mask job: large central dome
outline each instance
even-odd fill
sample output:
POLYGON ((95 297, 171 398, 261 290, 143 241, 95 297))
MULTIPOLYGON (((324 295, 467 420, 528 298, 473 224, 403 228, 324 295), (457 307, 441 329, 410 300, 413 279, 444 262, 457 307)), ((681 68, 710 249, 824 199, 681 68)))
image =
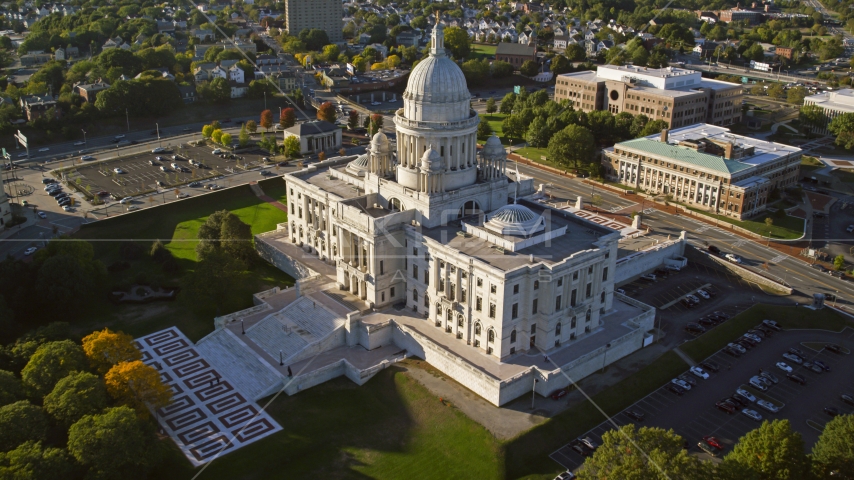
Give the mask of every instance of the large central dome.
POLYGON ((471 96, 463 73, 460 67, 446 55, 444 44, 444 26, 437 22, 432 35, 430 53, 428 57, 420 61, 412 71, 403 95, 405 116, 411 120, 441 122, 465 120, 469 117, 471 96))

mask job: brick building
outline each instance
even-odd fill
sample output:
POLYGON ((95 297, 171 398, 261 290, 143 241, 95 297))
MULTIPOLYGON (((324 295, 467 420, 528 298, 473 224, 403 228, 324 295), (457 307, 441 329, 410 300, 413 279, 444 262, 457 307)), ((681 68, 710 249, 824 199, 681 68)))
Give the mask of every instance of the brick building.
POLYGON ((525 45, 523 44, 502 42, 498 44, 496 51, 496 60, 507 62, 514 66, 514 68, 519 69, 524 62, 529 60, 536 61, 536 47, 531 45, 525 45))

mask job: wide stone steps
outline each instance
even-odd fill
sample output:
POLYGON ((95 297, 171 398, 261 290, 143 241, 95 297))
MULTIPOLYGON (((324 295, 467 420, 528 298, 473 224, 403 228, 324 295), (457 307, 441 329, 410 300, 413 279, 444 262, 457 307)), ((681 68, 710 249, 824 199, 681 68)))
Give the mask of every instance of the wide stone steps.
POLYGON ((326 336, 335 329, 345 324, 345 319, 324 307, 319 303, 309 297, 303 297, 288 306, 283 312, 285 316, 296 324, 301 328, 309 332, 317 339, 326 336))
POLYGON ((246 335, 273 358, 278 358, 281 350, 283 358, 287 358, 305 348, 309 344, 294 328, 287 331, 288 325, 279 318, 279 314, 269 316, 247 330, 246 335))
POLYGON ((233 333, 225 327, 207 336, 195 346, 198 352, 242 393, 250 400, 255 400, 268 393, 282 381, 282 377, 268 364, 261 359, 233 333))

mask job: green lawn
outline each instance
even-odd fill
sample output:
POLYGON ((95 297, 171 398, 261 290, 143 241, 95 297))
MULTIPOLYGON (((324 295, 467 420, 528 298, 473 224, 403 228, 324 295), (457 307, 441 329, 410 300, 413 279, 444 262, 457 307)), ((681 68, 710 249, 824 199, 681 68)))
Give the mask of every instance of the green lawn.
POLYGON ((701 361, 723 347, 728 343, 742 335, 745 331, 767 319, 776 321, 786 328, 817 328, 838 331, 847 326, 854 326, 854 322, 829 309, 815 311, 801 307, 789 307, 758 304, 745 311, 697 338, 682 345, 680 349, 696 361, 701 361))
POLYGON ((772 239, 795 239, 799 238, 803 235, 804 223, 803 219, 791 216, 777 217, 774 213, 768 212, 756 217, 742 221, 721 215, 713 214, 703 210, 684 204, 679 204, 690 210, 737 226, 743 228, 767 238, 769 234, 769 228, 765 223, 765 219, 770 217, 773 221, 770 231, 772 239))
MULTIPOLYGON (((88 224, 75 234, 76 238, 90 240, 94 244, 96 257, 108 266, 123 259, 119 248, 126 242, 136 242, 147 252, 154 240, 160 239, 177 259, 181 269, 177 274, 167 274, 146 255, 129 261, 131 268, 109 274, 110 287, 121 288, 137 283, 180 286, 185 275, 193 271, 196 262, 195 249, 198 229, 210 214, 219 210, 229 210, 250 226, 254 234, 276 229, 276 224, 288 221, 284 212, 258 199, 247 185, 191 198, 88 224)), ((176 324, 191 340, 196 340, 213 330, 213 317, 251 306, 253 293, 277 286, 293 285, 292 278, 266 262, 261 262, 246 273, 226 301, 229 311, 218 312, 210 305, 196 305, 179 295, 176 302, 116 306, 104 301, 92 304, 85 321, 74 324, 81 332, 107 326, 138 336, 176 324)), ((268 195, 282 200, 286 191, 283 179, 277 177, 259 183, 268 195)))
POLYGON ((495 45, 473 44, 471 47, 471 51, 469 55, 469 59, 480 59, 489 57, 494 56, 496 52, 497 46, 495 45))
MULTIPOLYGON (((278 478, 431 479, 466 478, 487 480, 504 478, 500 445, 488 431, 452 406, 446 406, 397 366, 380 372, 364 386, 358 386, 342 377, 309 389, 292 397, 282 394, 266 410, 284 427, 282 431, 214 461, 199 478, 239 480, 278 478)), ((196 472, 173 445, 165 463, 150 477, 161 479, 190 479, 196 472)))
MULTIPOLYGON (((605 420, 602 414, 588 401, 569 409, 507 443, 505 447, 506 465, 505 477, 510 479, 523 478, 551 479, 560 470, 558 465, 547 457, 550 453, 605 420)), ((689 367, 675 352, 669 351, 641 370, 612 387, 593 396, 593 401, 609 415, 615 414, 656 389, 678 374, 683 372, 689 367)))
MULTIPOLYGON (((480 115, 481 121, 486 121, 490 126, 494 134, 501 139, 503 145, 508 145, 509 143, 508 139, 504 138, 502 126, 502 121, 509 115, 505 114, 495 113, 493 114, 484 114, 480 115)), ((500 99, 496 99, 496 102, 500 105, 500 99)))

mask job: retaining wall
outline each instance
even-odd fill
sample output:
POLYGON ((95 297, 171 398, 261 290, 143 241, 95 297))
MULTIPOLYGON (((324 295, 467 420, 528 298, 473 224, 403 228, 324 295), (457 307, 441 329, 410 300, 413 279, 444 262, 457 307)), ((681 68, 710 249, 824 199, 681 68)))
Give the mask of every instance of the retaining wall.
POLYGON ((263 234, 255 236, 255 247, 260 257, 286 273, 295 279, 307 278, 319 274, 304 264, 294 259, 277 249, 266 241, 263 234))
POLYGON ((681 239, 677 239, 664 242, 645 250, 631 254, 617 260, 616 265, 615 283, 620 284, 625 283, 639 276, 664 264, 666 260, 673 259, 684 256, 686 241, 681 239))
POLYGON ((766 286, 783 292, 788 295, 792 295, 793 289, 787 285, 764 276, 750 269, 705 252, 700 251, 692 247, 686 251, 693 259, 712 263, 724 268, 730 272, 743 278, 751 282, 766 286))

